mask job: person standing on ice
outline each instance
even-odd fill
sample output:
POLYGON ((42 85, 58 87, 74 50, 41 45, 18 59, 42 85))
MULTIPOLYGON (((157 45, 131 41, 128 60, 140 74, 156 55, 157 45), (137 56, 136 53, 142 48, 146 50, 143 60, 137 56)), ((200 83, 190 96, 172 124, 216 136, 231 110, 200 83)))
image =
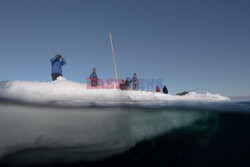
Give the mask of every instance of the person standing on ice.
POLYGON ((133 86, 133 90, 138 90, 138 82, 137 75, 138 74, 134 73, 134 77, 132 79, 133 86))
POLYGON ((91 82, 91 86, 94 87, 98 86, 98 78, 96 72, 96 68, 93 68, 93 71, 89 78, 91 82))
POLYGON ((61 55, 57 54, 52 58, 50 59, 52 68, 51 74, 52 78, 52 82, 53 81, 57 79, 57 77, 62 76, 62 66, 66 64, 66 61, 65 60, 61 55))

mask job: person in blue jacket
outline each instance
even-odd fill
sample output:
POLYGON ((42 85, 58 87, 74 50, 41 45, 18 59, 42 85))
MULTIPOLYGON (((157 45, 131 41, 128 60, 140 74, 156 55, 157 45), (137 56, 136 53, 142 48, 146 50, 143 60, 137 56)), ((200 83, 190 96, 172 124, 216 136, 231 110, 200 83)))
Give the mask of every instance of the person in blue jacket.
POLYGON ((66 61, 65 60, 61 55, 57 54, 52 58, 50 59, 52 68, 51 74, 52 78, 52 82, 53 81, 57 79, 57 77, 62 76, 62 66, 66 64, 66 61))
POLYGON ((137 75, 138 74, 134 73, 134 77, 132 79, 133 86, 133 90, 138 90, 138 82, 137 75))
POLYGON ((90 77, 89 77, 91 82, 91 86, 94 87, 98 86, 98 78, 96 72, 96 68, 93 68, 93 72, 91 73, 90 77))

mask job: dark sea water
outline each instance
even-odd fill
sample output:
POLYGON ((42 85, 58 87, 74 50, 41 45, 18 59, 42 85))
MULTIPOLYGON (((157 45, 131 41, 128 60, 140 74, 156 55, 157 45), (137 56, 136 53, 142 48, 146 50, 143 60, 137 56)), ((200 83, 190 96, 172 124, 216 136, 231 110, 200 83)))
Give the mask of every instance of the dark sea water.
POLYGON ((141 166, 145 167, 150 166, 167 166, 172 167, 181 166, 185 167, 202 166, 240 166, 244 167, 250 166, 250 100, 246 99, 233 99, 232 101, 220 103, 209 103, 186 105, 163 105, 159 106, 155 105, 147 106, 135 105, 109 106, 67 107, 65 106, 37 105, 26 104, 1 100, 0 107, 0 166, 77 166, 89 166, 93 167, 98 166, 141 166))

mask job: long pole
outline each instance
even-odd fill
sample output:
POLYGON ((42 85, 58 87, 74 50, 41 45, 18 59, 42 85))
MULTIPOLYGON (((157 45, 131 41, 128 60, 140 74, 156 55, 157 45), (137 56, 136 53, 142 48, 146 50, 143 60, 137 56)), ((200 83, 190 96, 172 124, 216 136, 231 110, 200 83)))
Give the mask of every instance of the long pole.
POLYGON ((111 48, 112 48, 113 61, 115 74, 115 79, 117 80, 118 79, 117 74, 116 66, 115 59, 114 51, 112 39, 111 33, 111 31, 109 35, 110 35, 111 48))

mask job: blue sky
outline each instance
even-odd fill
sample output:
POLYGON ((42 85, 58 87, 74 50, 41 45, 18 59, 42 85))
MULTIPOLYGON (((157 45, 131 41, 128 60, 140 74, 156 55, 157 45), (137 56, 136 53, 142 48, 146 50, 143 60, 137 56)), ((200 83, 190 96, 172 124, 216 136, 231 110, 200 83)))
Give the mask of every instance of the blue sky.
POLYGON ((139 78, 157 79, 161 77, 171 93, 198 88, 200 92, 206 92, 217 93, 228 96, 241 95, 250 95, 250 1, 246 0, 235 1, 227 0, 211 0, 207 1, 197 0, 122 0, 21 0, 0 0, 0 81, 9 80, 51 81, 50 75, 51 67, 49 59, 57 53, 62 54, 67 62, 63 69, 63 75, 69 80, 79 82, 85 82, 93 67, 96 67, 99 78, 114 78, 113 62, 108 33, 112 31, 118 74, 118 78, 124 78, 136 72, 139 78))

